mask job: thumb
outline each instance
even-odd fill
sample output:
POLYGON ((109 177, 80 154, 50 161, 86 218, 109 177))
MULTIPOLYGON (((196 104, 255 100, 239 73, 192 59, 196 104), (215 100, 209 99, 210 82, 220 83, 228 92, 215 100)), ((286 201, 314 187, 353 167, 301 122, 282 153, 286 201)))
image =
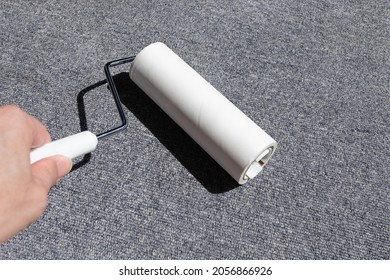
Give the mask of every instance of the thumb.
POLYGON ((72 167, 72 161, 68 158, 64 156, 58 156, 54 156, 42 159, 36 162, 32 166, 32 172, 33 180, 40 185, 48 189, 56 183, 60 179, 64 176, 69 173, 72 167))

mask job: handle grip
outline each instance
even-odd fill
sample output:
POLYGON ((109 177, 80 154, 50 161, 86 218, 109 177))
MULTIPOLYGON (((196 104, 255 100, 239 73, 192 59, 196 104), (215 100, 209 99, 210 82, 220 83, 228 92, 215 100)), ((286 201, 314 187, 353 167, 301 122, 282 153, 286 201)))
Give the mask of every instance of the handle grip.
POLYGON ((72 135, 49 143, 35 149, 30 152, 30 163, 32 164, 37 161, 44 158, 56 155, 62 155, 73 159, 77 157, 91 152, 95 150, 98 142, 96 135, 88 131, 83 131, 83 132, 72 135))

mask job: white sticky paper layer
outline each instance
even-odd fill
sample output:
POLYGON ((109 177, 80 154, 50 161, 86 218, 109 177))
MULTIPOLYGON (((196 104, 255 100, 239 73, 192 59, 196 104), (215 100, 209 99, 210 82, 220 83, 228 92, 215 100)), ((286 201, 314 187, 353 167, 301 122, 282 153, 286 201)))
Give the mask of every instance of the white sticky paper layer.
POLYGON ((130 69, 130 78, 179 125, 215 160, 238 182, 242 184, 259 173, 272 155, 276 147, 276 142, 265 132, 186 63, 163 43, 154 43, 143 49, 136 57, 130 69))

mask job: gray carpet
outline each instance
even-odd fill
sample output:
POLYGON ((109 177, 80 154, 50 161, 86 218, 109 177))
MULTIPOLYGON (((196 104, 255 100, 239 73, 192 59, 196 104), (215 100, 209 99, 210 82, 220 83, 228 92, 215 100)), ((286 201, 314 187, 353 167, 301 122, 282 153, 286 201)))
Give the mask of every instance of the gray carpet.
POLYGON ((239 186, 149 99, 129 79, 124 68, 115 69, 115 77, 129 124, 127 130, 101 141, 93 154, 77 161, 73 171, 50 191, 48 208, 38 221, 0 247, 0 259, 390 259, 390 60, 390 5, 388 0, 354 1, 300 1, 263 0, 227 1, 36 1, 2 0, 0 27, 1 53, 0 104, 16 104, 43 122, 55 139, 87 129, 97 133, 115 125, 119 122, 109 91, 104 83, 103 66, 107 61, 135 54, 151 42, 162 41, 170 47, 279 143, 274 156, 261 174, 244 186, 239 186))

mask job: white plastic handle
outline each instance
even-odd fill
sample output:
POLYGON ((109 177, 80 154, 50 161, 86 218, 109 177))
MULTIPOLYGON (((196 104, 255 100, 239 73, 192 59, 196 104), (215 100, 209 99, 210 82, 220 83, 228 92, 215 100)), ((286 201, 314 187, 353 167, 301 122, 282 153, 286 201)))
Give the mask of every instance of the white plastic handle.
POLYGON ((30 163, 32 164, 35 162, 44 158, 56 155, 62 155, 73 159, 77 157, 91 152, 95 150, 98 142, 96 135, 88 131, 83 131, 83 132, 72 135, 49 143, 35 149, 30 152, 30 163))

